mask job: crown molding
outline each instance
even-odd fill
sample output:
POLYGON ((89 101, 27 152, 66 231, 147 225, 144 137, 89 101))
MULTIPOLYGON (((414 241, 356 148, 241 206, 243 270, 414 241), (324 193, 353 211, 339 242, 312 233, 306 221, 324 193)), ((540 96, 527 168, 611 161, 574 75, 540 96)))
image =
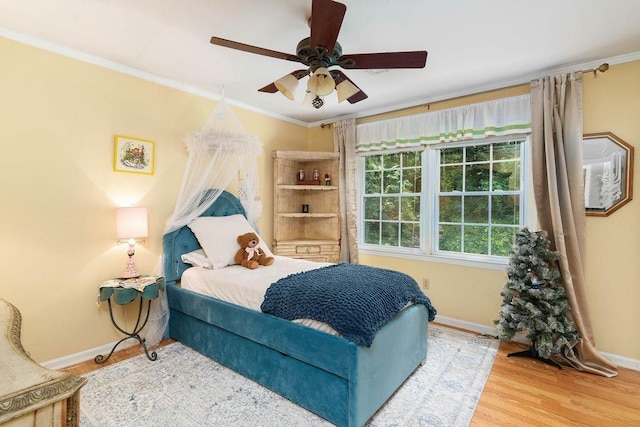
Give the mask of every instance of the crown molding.
MULTIPOLYGON (((120 64, 112 61, 63 46, 29 35, 17 32, 6 28, 0 27, 0 36, 15 41, 84 62, 88 63, 155 83, 187 93, 208 99, 219 101, 222 97, 221 95, 200 89, 190 85, 179 82, 131 67, 120 64)), ((228 104, 263 115, 288 122, 305 127, 309 127, 308 123, 258 108, 227 97, 224 98, 228 104)))
MULTIPOLYGON (((586 62, 546 69, 513 78, 501 80, 490 84, 474 86, 462 90, 419 99, 415 99, 402 103, 390 105, 353 114, 335 117, 331 119, 307 123, 290 117, 278 114, 252 106, 230 98, 224 97, 228 104, 253 112, 297 125, 309 128, 317 127, 328 122, 334 122, 342 120, 363 118, 415 107, 426 104, 449 100, 526 84, 534 80, 545 76, 565 73, 579 70, 583 71, 595 68, 605 62, 612 65, 640 60, 640 51, 586 62)), ((0 26, 0 36, 19 42, 81 61, 93 64, 125 74, 208 99, 218 101, 223 97, 218 94, 200 89, 180 82, 143 71, 79 51, 55 44, 39 38, 14 31, 0 26)))

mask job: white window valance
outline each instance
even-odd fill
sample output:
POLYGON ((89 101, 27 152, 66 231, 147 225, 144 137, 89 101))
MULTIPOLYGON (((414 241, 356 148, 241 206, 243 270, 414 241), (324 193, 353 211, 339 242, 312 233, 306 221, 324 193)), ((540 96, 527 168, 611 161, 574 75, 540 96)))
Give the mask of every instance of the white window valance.
POLYGON ((380 121, 358 125, 356 135, 357 140, 356 147, 357 152, 417 147, 436 143, 457 141, 506 135, 525 134, 531 132, 531 114, 530 97, 529 94, 513 97, 448 109, 380 121))

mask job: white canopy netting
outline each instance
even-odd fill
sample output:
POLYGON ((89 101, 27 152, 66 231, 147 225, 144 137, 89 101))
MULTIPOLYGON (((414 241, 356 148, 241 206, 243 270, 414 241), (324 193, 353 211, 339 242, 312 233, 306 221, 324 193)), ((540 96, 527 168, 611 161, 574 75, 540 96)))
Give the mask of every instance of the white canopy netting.
MULTIPOLYGON (((185 143, 188 151, 188 158, 174 211, 167 221, 165 229, 165 234, 185 226, 205 211, 234 180, 238 180, 238 196, 245 209, 249 223, 254 227, 259 213, 256 208, 257 193, 259 186, 257 170, 257 158, 262 152, 262 144, 256 137, 248 134, 226 101, 222 98, 202 129, 186 135, 185 143)), ((145 340, 150 345, 156 344, 161 340, 168 325, 169 315, 166 295, 162 292, 157 303, 152 305, 148 323, 145 329, 145 340)), ((158 269, 161 275, 162 261, 158 269)))
POLYGON ((257 156, 262 154, 262 144, 255 136, 249 135, 226 102, 222 98, 201 131, 188 133, 185 141, 188 151, 188 158, 174 213, 167 221, 165 233, 173 231, 186 225, 192 220, 202 214, 235 179, 239 179, 239 192, 250 223, 255 226, 254 200, 257 196, 257 190, 259 186, 257 170, 257 156))

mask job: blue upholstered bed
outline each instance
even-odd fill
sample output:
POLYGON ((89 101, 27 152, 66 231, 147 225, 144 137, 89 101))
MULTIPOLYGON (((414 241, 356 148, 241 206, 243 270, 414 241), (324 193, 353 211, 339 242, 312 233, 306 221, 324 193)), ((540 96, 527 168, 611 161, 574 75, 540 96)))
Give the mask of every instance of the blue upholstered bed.
MULTIPOLYGON (((420 304, 409 306, 380 329, 370 347, 358 346, 346 339, 181 288, 179 283, 182 273, 190 266, 182 262, 181 255, 200 248, 199 242, 187 226, 163 236, 164 251, 163 260, 168 302, 170 311, 169 336, 274 391, 335 424, 342 426, 362 426, 373 415, 405 380, 426 358, 428 313, 426 307, 420 304)), ((202 216, 226 216, 245 212, 243 207, 232 194, 224 192, 202 216)))

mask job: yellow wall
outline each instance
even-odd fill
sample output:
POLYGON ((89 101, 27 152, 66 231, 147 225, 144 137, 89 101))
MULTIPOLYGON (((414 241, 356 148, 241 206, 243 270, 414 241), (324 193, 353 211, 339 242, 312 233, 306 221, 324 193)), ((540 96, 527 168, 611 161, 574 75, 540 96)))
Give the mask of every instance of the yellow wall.
MULTIPOLYGON (((96 309, 95 301, 99 283, 121 273, 126 262, 125 247, 115 245, 115 207, 129 201, 149 208, 150 235, 145 246, 137 246, 136 263, 140 272, 154 272, 159 263, 164 223, 173 210, 187 155, 182 141, 188 132, 200 129, 215 106, 214 101, 0 38, 0 148, 0 198, 2 205, 0 216, 0 295, 18 307, 23 315, 23 345, 37 361, 46 361, 110 343, 122 337, 111 325, 105 303, 96 309), (153 177, 112 172, 114 134, 128 135, 156 141, 156 169, 153 177)), ((634 200, 608 218, 588 218, 587 272, 590 304, 599 349, 640 360, 640 341, 636 327, 640 322, 638 279, 640 275, 638 228, 639 204, 634 200)), ((362 262, 405 271, 420 281, 424 277, 431 279, 429 293, 441 315, 489 326, 497 316, 505 274, 501 271, 362 255, 362 262)), ((617 65, 595 79, 584 75, 585 132, 612 131, 634 146, 640 141, 640 81, 640 62, 617 65)), ((272 239, 272 150, 333 150, 332 128, 306 128, 240 109, 234 109, 247 131, 261 138, 265 153, 259 160, 264 215, 259 224, 261 236, 269 243, 272 239)), ((521 87, 430 105, 429 109, 444 108, 527 92, 527 87, 521 87)), ((426 105, 384 117, 425 111, 426 105)))
POLYGON ((334 151, 333 142, 333 130, 332 126, 326 126, 323 128, 320 126, 308 129, 309 141, 308 150, 313 151, 334 151))
POLYGON ((604 351, 636 359, 640 359, 640 270, 640 170, 638 164, 640 152, 640 60, 613 66, 606 72, 594 78, 592 73, 583 76, 583 105, 584 133, 610 131, 635 148, 634 199, 608 217, 587 217, 586 226, 587 243, 585 264, 590 308, 597 346, 604 351))
MULTIPOLYGON (((640 311, 638 307, 640 297, 640 204, 635 199, 607 218, 587 217, 586 264, 587 295, 597 347, 604 352, 640 360, 640 311)), ((422 278, 429 278, 430 288, 425 291, 431 298, 440 315, 492 327, 500 309, 501 299, 500 293, 506 280, 506 274, 502 271, 457 266, 368 255, 360 255, 361 263, 400 270, 411 275, 421 284, 422 278)), ((640 141, 640 61, 611 66, 609 71, 596 77, 589 73, 583 75, 584 133, 610 131, 638 149, 640 141)), ((431 110, 451 107, 528 92, 528 86, 524 86, 430 105, 431 110)), ((425 105, 410 110, 367 119, 361 122, 427 111, 425 105)), ((639 190, 640 171, 636 172, 633 186, 639 190)))
MULTIPOLYGON (((126 263, 126 246, 115 246, 115 207, 129 203, 148 207, 150 232, 145 246, 137 246, 135 258, 139 272, 154 273, 160 259, 165 221, 173 211, 187 156, 183 141, 187 133, 201 128, 215 106, 215 102, 110 70, 0 38, 0 148, 0 199, 2 203, 0 214, 0 296, 18 307, 23 316, 22 343, 36 361, 47 361, 116 341, 122 337, 111 325, 106 304, 96 308, 97 287, 104 281, 121 273, 126 263), (154 176, 112 172, 114 134, 122 134, 156 141, 156 164, 154 176)), ((265 215, 259 225, 264 239, 272 241, 272 181, 271 150, 307 149, 309 129, 251 112, 235 109, 240 121, 264 143, 264 155, 259 159, 265 215)), ((126 320, 131 327, 131 307, 127 306, 126 320)), ((123 316, 122 309, 118 306, 117 317, 123 316)))

